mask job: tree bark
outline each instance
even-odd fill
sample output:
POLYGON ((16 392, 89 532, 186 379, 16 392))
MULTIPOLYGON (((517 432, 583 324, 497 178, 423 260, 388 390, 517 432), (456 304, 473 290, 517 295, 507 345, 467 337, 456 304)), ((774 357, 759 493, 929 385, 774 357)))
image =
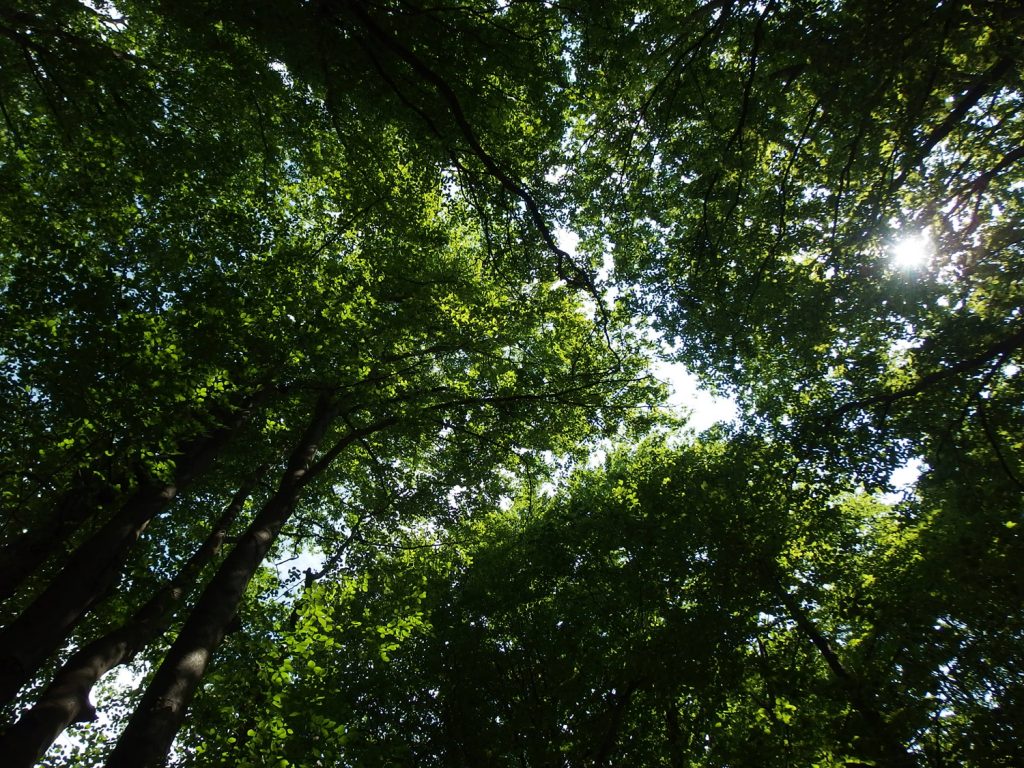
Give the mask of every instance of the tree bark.
POLYGON ((167 629, 176 608, 192 589, 203 568, 217 555, 227 534, 259 479, 268 469, 264 466, 259 469, 236 493, 204 541, 169 584, 159 591, 125 623, 76 652, 56 674, 35 705, 23 714, 19 721, 0 738, 0 754, 4 754, 8 768, 31 768, 43 755, 56 738, 71 724, 95 720, 95 710, 89 700, 90 693, 99 678, 117 666, 127 663, 144 647, 167 629))
POLYGON ((625 686, 623 690, 609 695, 608 707, 602 719, 606 721, 603 736, 590 764, 598 768, 609 765, 612 754, 618 741, 625 713, 630 705, 637 686, 634 682, 630 681, 625 686))
POLYGON ((49 585, 15 620, 0 632, 0 707, 10 703, 21 689, 66 639, 84 616, 116 582, 129 552, 153 517, 167 507, 182 488, 209 469, 224 446, 248 418, 249 409, 235 412, 230 422, 190 441, 176 465, 173 480, 165 484, 156 483, 137 489, 117 514, 78 547, 49 585))
POLYGON ((665 710, 666 741, 668 750, 669 764, 674 768, 682 768, 684 765, 683 752, 681 747, 680 728, 678 713, 675 702, 670 701, 665 710))
POLYGON ((18 592, 31 575, 60 548, 63 544, 87 520, 106 511, 117 499, 118 494, 112 481, 101 479, 91 468, 80 470, 74 479, 71 488, 64 492, 56 502, 47 519, 31 527, 0 550, 0 604, 5 602, 18 592))
MULTIPOLYGON (((136 768, 165 765, 170 747, 184 719, 185 714, 213 654, 225 636, 237 612, 246 588, 293 510, 303 487, 328 465, 322 460, 313 464, 318 448, 337 411, 326 393, 318 400, 309 424, 290 457, 277 491, 267 502, 207 586, 135 710, 108 761, 108 768, 136 768)), ((333 457, 345 446, 393 422, 389 419, 366 428, 351 431, 326 453, 324 458, 333 457)))

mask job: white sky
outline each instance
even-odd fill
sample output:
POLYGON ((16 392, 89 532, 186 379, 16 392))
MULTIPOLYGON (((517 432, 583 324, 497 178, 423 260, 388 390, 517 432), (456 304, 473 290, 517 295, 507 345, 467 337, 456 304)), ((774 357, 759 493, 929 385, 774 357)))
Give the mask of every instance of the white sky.
POLYGON ((696 378, 680 363, 660 361, 653 363, 651 371, 654 376, 668 385, 670 391, 669 404, 673 409, 687 410, 691 413, 688 422, 691 427, 697 431, 702 431, 716 423, 734 420, 738 414, 736 404, 730 399, 716 397, 699 386, 696 378))

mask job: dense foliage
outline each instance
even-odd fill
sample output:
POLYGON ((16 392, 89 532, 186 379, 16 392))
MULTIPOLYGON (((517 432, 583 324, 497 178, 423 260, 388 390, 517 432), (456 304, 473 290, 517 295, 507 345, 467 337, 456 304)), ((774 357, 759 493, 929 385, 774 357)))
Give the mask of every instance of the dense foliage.
POLYGON ((1007 766, 1024 764, 1024 377, 1024 79, 1024 14, 1007 2, 848 0, 420 1, 367 0, 0 2, 0 501, 0 755, 12 765, 205 766, 1007 766), (649 372, 658 359, 682 363, 709 388, 737 402, 739 418, 698 435, 666 407, 665 388, 649 372), (899 495, 888 484, 897 470, 919 476, 899 495))

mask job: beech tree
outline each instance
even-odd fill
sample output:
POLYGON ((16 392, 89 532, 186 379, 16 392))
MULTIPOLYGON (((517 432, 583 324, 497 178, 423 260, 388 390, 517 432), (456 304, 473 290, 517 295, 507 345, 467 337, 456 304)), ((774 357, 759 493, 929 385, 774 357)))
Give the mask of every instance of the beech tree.
POLYGON ((1002 3, 641 0, 630 3, 328 0, 245 3, 63 0, 0 5, 0 455, 0 753, 14 765, 676 765, 1014 765, 1020 763, 1022 392, 1021 388, 1022 14, 1002 3), (737 401, 738 421, 696 436, 668 409, 650 367, 656 357, 683 364, 706 386, 737 401), (100 696, 107 673, 131 662, 139 684, 116 704, 100 696), (902 497, 885 496, 898 469, 920 475, 902 497))
MULTIPOLYGON (((964 764, 1011 764, 1018 756, 1012 666, 1020 660, 1019 615, 992 616, 989 605, 943 601, 962 556, 950 558, 959 541, 919 512, 938 502, 934 518, 954 511, 926 493, 919 502, 885 504, 852 483, 821 478, 780 445, 718 433, 675 446, 659 438, 612 453, 600 468, 578 471, 554 497, 525 491, 512 506, 440 531, 374 531, 352 542, 338 577, 308 582, 294 612, 271 621, 279 630, 238 639, 223 671, 226 689, 209 688, 197 704, 184 765, 268 765, 278 759, 360 765, 596 764, 821 765, 928 765, 951 759, 964 764), (251 658, 264 662, 252 675, 251 658)), ((985 568, 998 569, 1008 538, 983 543, 985 568)), ((972 575, 960 575, 972 595, 985 594, 972 575)))

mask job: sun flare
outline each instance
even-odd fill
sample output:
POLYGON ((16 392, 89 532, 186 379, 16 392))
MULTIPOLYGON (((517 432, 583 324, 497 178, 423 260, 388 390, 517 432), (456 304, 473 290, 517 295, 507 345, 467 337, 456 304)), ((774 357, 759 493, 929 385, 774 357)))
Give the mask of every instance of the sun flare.
POLYGON ((911 269, 923 266, 930 260, 933 254, 933 247, 927 232, 905 236, 895 241, 891 248, 892 261, 895 266, 905 269, 911 269))

